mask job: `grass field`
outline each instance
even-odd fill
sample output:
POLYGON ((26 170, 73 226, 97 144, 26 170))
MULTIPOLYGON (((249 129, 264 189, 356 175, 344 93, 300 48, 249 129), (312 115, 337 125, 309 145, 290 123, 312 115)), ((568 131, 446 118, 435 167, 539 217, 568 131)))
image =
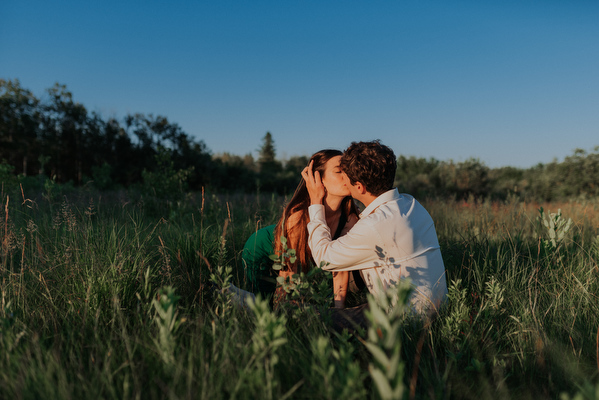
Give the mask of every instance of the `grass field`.
POLYGON ((435 221, 448 274, 449 300, 438 316, 427 323, 409 318, 400 306, 390 311, 372 302, 373 325, 366 331, 335 333, 322 306, 330 304, 329 276, 323 272, 304 278, 309 288, 298 289, 302 301, 273 313, 265 301, 240 309, 219 288, 230 282, 245 287, 240 254, 245 240, 256 228, 275 222, 285 199, 267 195, 224 195, 200 192, 169 203, 125 192, 100 193, 83 189, 66 193, 57 189, 39 194, 3 189, 0 199, 0 399, 63 399, 304 398, 316 399, 407 398, 459 399, 514 398, 598 398, 599 340, 599 202, 551 204, 422 201, 435 221))

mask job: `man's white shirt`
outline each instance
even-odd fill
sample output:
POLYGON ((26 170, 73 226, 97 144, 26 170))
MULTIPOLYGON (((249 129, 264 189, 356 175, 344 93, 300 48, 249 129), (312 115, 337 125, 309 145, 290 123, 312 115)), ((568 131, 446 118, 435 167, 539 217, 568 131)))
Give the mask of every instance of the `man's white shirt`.
POLYGON ((436 309, 447 294, 445 270, 433 221, 427 211, 411 195, 401 194, 395 188, 380 195, 363 210, 358 221, 347 234, 333 241, 325 217, 324 205, 313 205, 309 207, 310 221, 307 226, 309 234, 309 246, 316 264, 327 263, 322 269, 332 271, 345 271, 360 270, 366 284, 371 293, 376 294, 381 290, 386 290, 397 285, 400 279, 410 278, 414 289, 410 301, 416 311, 424 311, 432 308, 436 309))

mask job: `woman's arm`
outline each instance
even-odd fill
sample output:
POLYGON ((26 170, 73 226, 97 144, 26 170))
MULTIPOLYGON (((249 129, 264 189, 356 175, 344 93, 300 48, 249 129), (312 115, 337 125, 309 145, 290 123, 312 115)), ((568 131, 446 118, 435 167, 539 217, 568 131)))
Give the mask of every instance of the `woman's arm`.
MULTIPOLYGON (((349 280, 351 272, 344 271, 346 272, 333 272, 334 305, 335 308, 345 308, 345 303, 347 292, 349 288, 349 280)), ((340 236, 344 235, 354 226, 358 219, 356 215, 350 214, 342 231, 340 236)))
POLYGON ((349 276, 350 272, 344 271, 346 272, 333 272, 333 278, 334 300, 334 308, 344 308, 348 288, 349 276))

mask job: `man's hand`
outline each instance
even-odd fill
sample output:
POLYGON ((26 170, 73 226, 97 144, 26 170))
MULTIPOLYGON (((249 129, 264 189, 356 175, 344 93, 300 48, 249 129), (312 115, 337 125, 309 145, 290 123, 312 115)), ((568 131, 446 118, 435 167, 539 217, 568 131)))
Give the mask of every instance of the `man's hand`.
POLYGON ((310 196, 311 204, 322 204, 326 192, 321 179, 319 171, 313 171, 313 161, 311 161, 308 167, 304 168, 301 174, 305 181, 308 192, 310 196))

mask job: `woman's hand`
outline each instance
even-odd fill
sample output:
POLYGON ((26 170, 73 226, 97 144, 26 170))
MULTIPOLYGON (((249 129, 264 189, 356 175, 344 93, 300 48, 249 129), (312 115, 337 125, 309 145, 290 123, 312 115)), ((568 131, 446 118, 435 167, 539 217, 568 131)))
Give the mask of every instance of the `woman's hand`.
POLYGON ((301 174, 305 181, 308 192, 310 196, 311 204, 322 204, 324 196, 326 192, 319 173, 318 171, 313 171, 313 161, 311 161, 308 167, 304 168, 301 174))

